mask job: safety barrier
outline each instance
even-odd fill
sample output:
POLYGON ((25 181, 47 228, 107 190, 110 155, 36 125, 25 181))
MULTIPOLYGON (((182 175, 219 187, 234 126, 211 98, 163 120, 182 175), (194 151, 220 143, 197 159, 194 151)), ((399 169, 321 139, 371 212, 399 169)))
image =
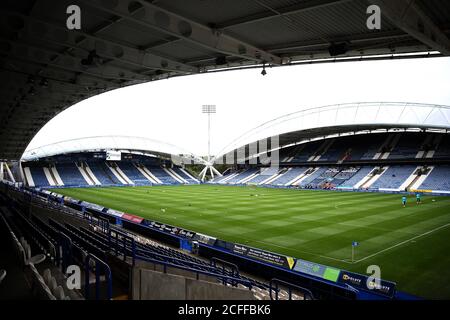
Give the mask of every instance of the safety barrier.
POLYGON ((90 299, 90 290, 91 286, 90 281, 90 272, 95 272, 95 300, 101 300, 101 291, 100 284, 101 286, 100 278, 102 274, 105 276, 105 280, 107 288, 106 299, 111 301, 112 297, 112 276, 110 267, 103 261, 92 254, 88 254, 85 259, 85 299, 88 300, 90 299), (91 261, 95 261, 92 266, 91 261))
MULTIPOLYGON (((239 277, 240 273, 239 274, 239 269, 237 265, 227 261, 223 260, 219 258, 214 257, 210 259, 210 261, 211 265, 215 268, 217 268, 217 263, 220 263, 222 266, 222 271, 225 273, 227 267, 229 267, 231 271, 231 275, 234 277, 239 277)), ((225 285, 228 283, 224 282, 223 284, 225 285)), ((230 284, 236 286, 234 285, 236 284, 232 283, 230 284)))
POLYGON ((137 256, 138 259, 144 261, 161 265, 163 266, 163 272, 167 274, 167 268, 170 267, 183 270, 192 272, 196 274, 196 279, 200 281, 200 275, 208 276, 217 278, 220 282, 225 283, 233 283, 235 287, 239 284, 245 286, 250 290, 254 287, 251 281, 246 279, 236 278, 232 276, 219 274, 207 271, 204 271, 189 267, 185 266, 178 265, 168 262, 161 261, 154 259, 146 257, 141 256, 137 256))
POLYGON ((280 290, 279 289, 280 285, 281 285, 287 289, 288 295, 289 300, 292 300, 292 291, 295 290, 302 294, 304 298, 304 300, 314 300, 314 296, 312 292, 309 290, 305 288, 289 283, 285 281, 274 278, 269 283, 269 293, 271 300, 279 300, 279 294, 280 290), (275 296, 273 296, 273 292, 275 292, 275 296))

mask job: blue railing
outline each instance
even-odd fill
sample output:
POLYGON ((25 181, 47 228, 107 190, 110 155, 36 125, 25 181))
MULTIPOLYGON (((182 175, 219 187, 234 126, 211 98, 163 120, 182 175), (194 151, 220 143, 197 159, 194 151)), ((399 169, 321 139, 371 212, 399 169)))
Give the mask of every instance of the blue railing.
MULTIPOLYGON (((239 269, 237 265, 227 261, 214 257, 210 259, 211 266, 212 266, 215 268, 217 268, 217 263, 219 263, 222 267, 222 271, 224 274, 227 270, 226 268, 228 267, 231 272, 231 275, 234 277, 239 277, 240 273, 239 274, 239 269)), ((226 285, 226 281, 222 284, 226 285)), ((233 282, 232 285, 234 285, 233 282)))
POLYGON ((202 275, 209 276, 217 278, 221 282, 230 283, 234 283, 236 287, 239 283, 240 284, 246 287, 250 290, 253 288, 253 283, 249 280, 226 275, 223 275, 207 271, 200 270, 193 268, 185 266, 177 265, 169 262, 165 262, 154 259, 147 257, 141 256, 137 256, 138 259, 148 262, 158 264, 163 266, 163 272, 167 274, 167 267, 170 267, 183 270, 192 272, 196 274, 196 279, 199 280, 199 276, 202 275))
POLYGON ((123 260, 125 261, 127 256, 131 257, 133 267, 135 265, 136 251, 136 244, 135 239, 129 236, 124 233, 114 229, 108 229, 108 245, 110 249, 114 250, 116 257, 120 252, 123 256, 123 260))
POLYGON ((85 299, 88 300, 90 299, 90 290, 91 286, 90 281, 90 273, 95 271, 95 300, 99 300, 102 298, 101 291, 101 283, 100 279, 101 275, 105 275, 106 289, 106 299, 111 301, 112 297, 112 276, 111 271, 109 265, 104 262, 92 254, 88 254, 85 259, 85 299), (94 261, 95 265, 91 265, 91 261, 94 261))
POLYGON ((59 244, 61 247, 62 253, 61 262, 63 271, 64 270, 66 270, 68 266, 72 264, 72 248, 73 246, 71 238, 64 233, 63 232, 59 232, 59 244))
POLYGON ((308 289, 289 283, 285 281, 274 278, 270 281, 269 286, 269 293, 271 300, 279 300, 280 285, 286 288, 288 293, 288 300, 292 300, 292 291, 294 290, 302 294, 305 301, 306 300, 314 300, 314 296, 312 292, 308 289), (275 296, 273 296, 273 292, 275 292, 275 296))

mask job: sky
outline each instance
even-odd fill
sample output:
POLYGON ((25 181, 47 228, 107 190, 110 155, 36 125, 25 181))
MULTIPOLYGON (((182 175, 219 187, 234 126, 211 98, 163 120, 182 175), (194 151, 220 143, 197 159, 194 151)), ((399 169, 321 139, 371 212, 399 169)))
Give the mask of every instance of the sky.
POLYGON ((197 155, 207 155, 207 116, 201 113, 202 104, 215 104, 218 112, 211 117, 211 153, 216 154, 230 142, 250 129, 270 120, 289 113, 309 108, 332 104, 358 102, 411 102, 450 105, 450 58, 431 58, 427 59, 395 60, 334 63, 268 68, 266 76, 262 76, 259 69, 240 70, 180 77, 121 88, 82 101, 65 110, 47 123, 33 139, 27 149, 31 149, 63 140, 102 135, 121 135, 145 137, 173 144, 197 155))

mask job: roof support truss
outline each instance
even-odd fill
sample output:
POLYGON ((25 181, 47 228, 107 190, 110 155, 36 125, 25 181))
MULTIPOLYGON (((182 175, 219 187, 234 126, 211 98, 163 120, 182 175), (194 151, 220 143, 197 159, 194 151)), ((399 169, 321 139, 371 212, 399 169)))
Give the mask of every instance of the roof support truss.
POLYGON ((188 41, 206 49, 228 55, 240 57, 247 60, 251 60, 279 65, 282 61, 281 57, 272 54, 245 42, 225 34, 218 29, 214 29, 178 15, 147 2, 141 2, 142 7, 139 11, 129 7, 127 2, 120 1, 108 7, 104 6, 104 1, 100 0, 81 0, 86 5, 98 9, 134 22, 165 34, 179 38, 188 41))
POLYGON ((290 15, 296 14, 307 11, 326 7, 337 4, 342 4, 351 0, 306 0, 298 3, 280 8, 268 8, 269 10, 244 17, 239 18, 235 19, 219 24, 218 28, 222 29, 226 29, 242 25, 263 21, 268 20, 279 17, 287 17, 290 15))
POLYGON ((377 5, 380 7, 382 14, 398 27, 416 39, 427 45, 432 49, 446 55, 450 55, 450 41, 443 31, 437 26, 434 23, 415 3, 415 0, 369 0, 370 3, 377 5))
POLYGON ((25 21, 23 32, 30 36, 38 37, 44 40, 62 45, 66 47, 77 48, 86 48, 86 45, 80 46, 81 42, 89 41, 88 47, 95 48, 98 54, 110 59, 119 61, 142 68, 146 68, 154 70, 162 70, 178 72, 193 73, 199 72, 195 67, 183 64, 183 63, 153 54, 128 45, 121 42, 113 41, 85 32, 74 30, 68 33, 64 26, 60 26, 49 22, 11 12, 2 12, 0 14, 19 18, 25 21), (64 41, 58 40, 52 35, 61 35, 66 34, 64 41))
POLYGON ((34 46, 21 41, 14 41, 0 37, 0 41, 4 44, 8 42, 9 46, 0 50, 1 53, 10 54, 15 58, 22 59, 38 64, 46 64, 50 66, 71 72, 76 72, 98 78, 99 82, 109 83, 109 79, 115 80, 146 81, 152 80, 148 76, 144 76, 130 71, 123 70, 114 66, 104 65, 83 66, 81 61, 82 59, 68 55, 34 46), (56 62, 51 58, 56 55, 63 57, 56 62))

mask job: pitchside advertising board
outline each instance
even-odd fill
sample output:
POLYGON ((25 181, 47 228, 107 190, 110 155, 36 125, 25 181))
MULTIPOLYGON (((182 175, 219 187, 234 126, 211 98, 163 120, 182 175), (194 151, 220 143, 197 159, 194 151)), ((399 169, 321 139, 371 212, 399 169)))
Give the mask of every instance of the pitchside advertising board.
POLYGON ((303 273, 314 276, 333 282, 337 283, 339 276, 341 270, 334 268, 319 264, 299 259, 297 260, 294 267, 294 271, 303 273))
POLYGON ((122 212, 117 211, 113 209, 108 208, 108 211, 107 209, 106 213, 115 217, 121 218, 122 217, 124 213, 122 212))
POLYGON ((300 272, 333 282, 348 285, 354 288, 371 292, 388 297, 393 297, 395 294, 395 289, 396 285, 395 283, 383 280, 375 281, 375 279, 368 281, 369 277, 368 276, 350 272, 303 260, 299 259, 298 258, 294 267, 294 271, 300 272))
POLYGON ((195 233, 194 232, 182 229, 180 229, 178 233, 178 235, 186 238, 191 239, 195 236, 195 233))
POLYGON ((150 221, 146 220, 146 225, 161 231, 174 235, 176 235, 190 239, 194 238, 195 234, 194 232, 176 227, 153 221, 150 221))
POLYGON ((98 211, 103 212, 101 211, 105 208, 102 206, 101 206, 87 202, 83 201, 79 204, 87 208, 93 209, 98 211))
POLYGON ((234 253, 248 257, 265 262, 278 266, 290 269, 294 268, 293 267, 295 262, 293 258, 291 257, 281 255, 242 245, 238 244, 234 244, 232 249, 233 253, 234 253))
POLYGON ((125 220, 131 221, 135 223, 140 224, 143 220, 143 218, 138 216, 133 215, 125 213, 124 212, 121 218, 123 219, 127 219, 125 220))
POLYGON ((196 233, 194 237, 193 236, 193 240, 195 240, 201 243, 203 243, 212 246, 215 244, 216 240, 216 238, 205 235, 200 233, 196 233))
POLYGON ((376 281, 375 279, 368 281, 369 277, 359 274, 345 271, 341 270, 338 281, 339 283, 348 285, 356 289, 360 289, 376 293, 390 298, 394 296, 396 291, 396 285, 395 283, 383 280, 376 281))
POLYGON ((158 230, 163 231, 170 234, 177 234, 179 229, 176 227, 153 221, 151 221, 148 225, 158 230))

